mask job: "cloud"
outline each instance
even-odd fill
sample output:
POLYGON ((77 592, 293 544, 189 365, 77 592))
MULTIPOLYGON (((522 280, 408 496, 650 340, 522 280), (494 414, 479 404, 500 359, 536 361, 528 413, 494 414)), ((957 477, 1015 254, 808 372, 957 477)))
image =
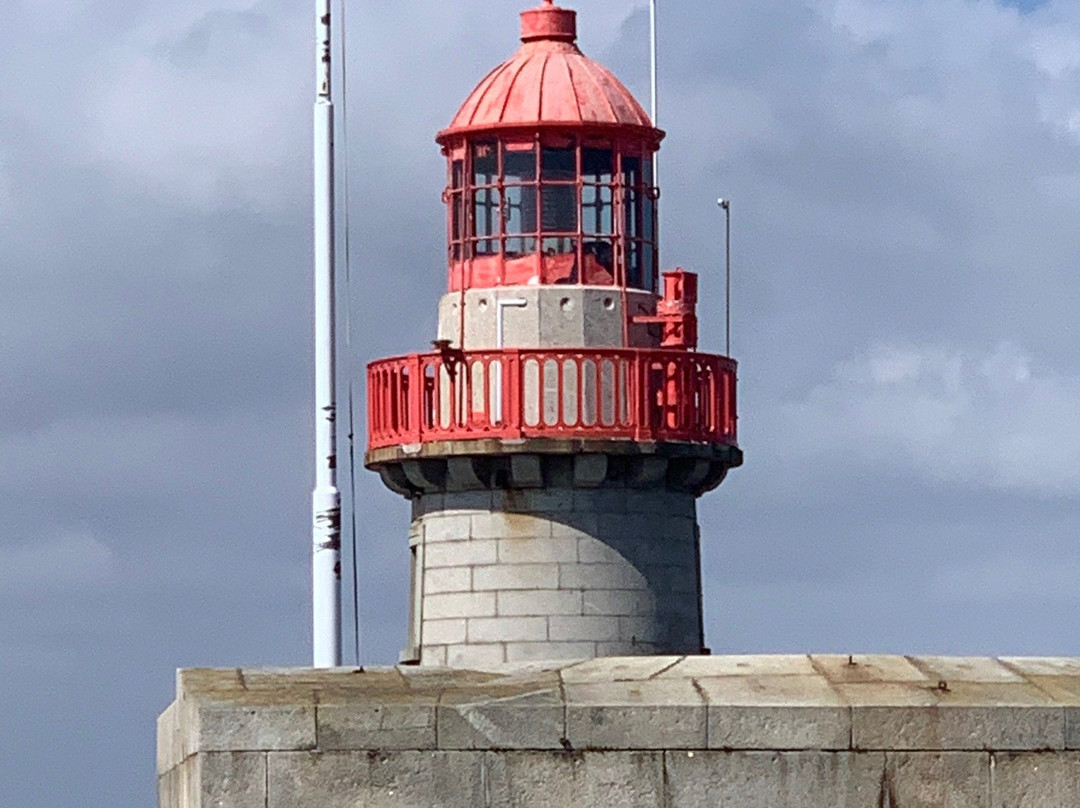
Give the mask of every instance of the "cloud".
POLYGON ((292 35, 300 12, 274 13, 267 3, 239 4, 224 9, 219 2, 178 5, 172 12, 146 16, 142 24, 120 33, 115 42, 95 58, 95 70, 83 100, 87 152, 151 190, 200 209, 222 205, 257 205, 276 210, 287 204, 296 188, 304 183, 308 160, 297 158, 305 152, 308 117, 301 93, 308 52, 305 42, 292 35))
POLYGON ((104 587, 115 583, 120 574, 120 561, 106 542, 88 532, 73 531, 60 533, 37 541, 15 544, 0 544, 0 594, 26 594, 62 590, 70 591, 104 587))
POLYGON ((1039 366, 1016 345, 1005 343, 983 353, 916 345, 876 345, 857 357, 834 365, 827 381, 777 409, 778 428, 805 457, 830 455, 839 458, 842 467, 897 469, 940 483, 1044 497, 1080 497, 1080 379, 1039 366))

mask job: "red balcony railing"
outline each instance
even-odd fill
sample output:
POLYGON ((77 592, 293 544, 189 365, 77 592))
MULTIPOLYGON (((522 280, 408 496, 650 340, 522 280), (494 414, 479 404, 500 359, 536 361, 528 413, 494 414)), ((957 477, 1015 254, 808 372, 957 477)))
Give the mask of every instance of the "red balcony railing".
POLYGON ((370 449, 435 441, 535 438, 625 439, 643 441, 670 441, 736 445, 736 362, 728 358, 679 350, 622 349, 512 349, 497 351, 431 353, 380 360, 368 365, 368 432, 370 449))

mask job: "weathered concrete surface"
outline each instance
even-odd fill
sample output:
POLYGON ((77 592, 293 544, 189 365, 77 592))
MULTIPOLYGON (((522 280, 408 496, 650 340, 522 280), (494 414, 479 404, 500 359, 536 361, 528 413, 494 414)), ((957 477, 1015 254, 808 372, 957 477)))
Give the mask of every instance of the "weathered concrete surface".
MULTIPOLYGON (((464 319, 465 349, 470 350, 494 350, 501 345, 508 348, 543 348, 623 347, 623 300, 618 288, 608 287, 526 285, 526 286, 466 290, 464 302, 464 319), (499 333, 500 320, 502 325, 501 340, 499 333)), ((442 297, 439 304, 438 337, 457 348, 461 334, 460 293, 451 293, 442 297)), ((657 298, 650 292, 627 290, 628 309, 634 314, 655 314, 657 298)), ((631 323, 628 343, 635 347, 658 347, 659 339, 645 324, 631 323)))
POLYGON ((1070 752, 1054 755, 1043 753, 1011 753, 995 755, 991 773, 992 808, 1052 808, 1080 805, 1080 754, 1070 752))
POLYGON ((1080 694, 1080 659, 979 659, 827 656, 635 657, 503 666, 485 672, 418 667, 365 670, 187 670, 179 673, 177 698, 158 721, 159 808, 291 808, 351 806, 526 806, 575 805, 760 808, 1077 808, 1080 804, 1080 751, 1075 751, 1080 694))
POLYGON ((774 808, 781 806, 848 808, 876 808, 881 789, 884 754, 796 752, 700 752, 688 750, 667 754, 668 804, 686 808, 711 808, 718 806, 745 808, 774 808))
MULTIPOLYGON (((576 488, 571 485, 530 490, 445 492, 416 498, 411 533, 416 562, 412 581, 414 610, 410 645, 421 664, 476 669, 516 662, 569 660, 595 656, 698 653, 702 647, 698 533, 694 494, 651 489, 629 492, 624 488, 576 488)), ((580 455, 565 470, 568 477, 591 475, 580 455)))

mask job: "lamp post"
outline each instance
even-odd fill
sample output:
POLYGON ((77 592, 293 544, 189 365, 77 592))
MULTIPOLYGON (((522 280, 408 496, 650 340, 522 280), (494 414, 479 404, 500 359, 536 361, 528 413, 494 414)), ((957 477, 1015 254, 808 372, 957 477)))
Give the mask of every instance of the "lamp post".
POLYGON ((724 211, 725 217, 725 328, 726 342, 725 355, 730 357, 731 353, 731 226, 730 199, 720 198, 717 202, 720 208, 724 211))

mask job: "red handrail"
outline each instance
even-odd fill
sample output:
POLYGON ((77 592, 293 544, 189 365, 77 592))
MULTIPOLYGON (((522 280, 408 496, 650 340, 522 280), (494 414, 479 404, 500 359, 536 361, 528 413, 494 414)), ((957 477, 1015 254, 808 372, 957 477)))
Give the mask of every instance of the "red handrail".
POLYGON ((369 449, 434 441, 534 438, 573 438, 687 442, 736 445, 736 362, 726 357, 679 350, 625 349, 509 349, 505 350, 418 354, 375 361, 368 366, 368 425, 369 449))

